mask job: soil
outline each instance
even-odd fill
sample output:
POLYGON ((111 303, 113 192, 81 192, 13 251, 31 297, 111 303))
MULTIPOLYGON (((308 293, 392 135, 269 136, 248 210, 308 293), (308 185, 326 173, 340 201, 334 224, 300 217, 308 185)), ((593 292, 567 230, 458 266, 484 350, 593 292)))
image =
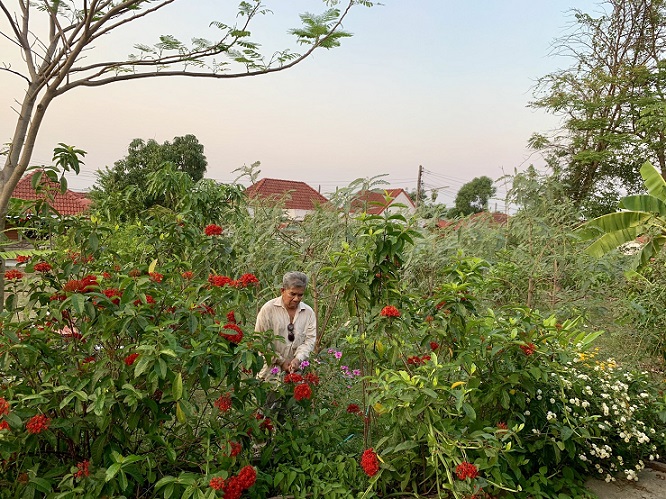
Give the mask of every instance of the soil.
POLYGON ((639 473, 637 482, 618 479, 614 482, 608 483, 602 480, 592 479, 588 480, 587 485, 588 490, 596 494, 599 499, 666 499, 666 463, 650 463, 644 470, 639 473))

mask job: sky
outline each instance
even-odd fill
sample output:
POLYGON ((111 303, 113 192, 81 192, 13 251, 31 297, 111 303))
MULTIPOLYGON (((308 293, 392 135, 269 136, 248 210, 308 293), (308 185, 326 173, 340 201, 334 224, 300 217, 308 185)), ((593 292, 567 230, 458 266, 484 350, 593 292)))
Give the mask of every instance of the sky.
MULTIPOLYGON (((260 177, 303 181, 326 195, 358 178, 381 177, 387 187, 415 190, 420 165, 423 169, 422 181, 427 194, 438 192, 437 201, 452 206, 459 187, 477 177, 486 175, 496 181, 497 192, 494 209, 504 210, 505 177, 530 165, 543 166, 543 160, 526 146, 531 133, 552 131, 560 120, 542 110, 529 108, 538 78, 570 65, 570 60, 553 54, 553 41, 571 31, 573 7, 592 14, 600 10, 598 0, 387 0, 374 8, 355 7, 344 27, 354 34, 335 49, 316 51, 313 56, 288 71, 258 77, 223 80, 168 78, 116 83, 92 89, 78 88, 57 98, 46 113, 33 156, 32 165, 51 164, 52 149, 61 142, 87 151, 80 175, 67 177, 73 190, 88 190, 96 181, 96 172, 124 157, 133 138, 163 142, 189 133, 198 137, 208 161, 206 177, 229 184, 238 178, 237 168, 260 161, 260 177)), ((135 43, 151 44, 161 34, 172 34, 184 42, 195 36, 214 37, 208 22, 214 19, 232 22, 235 2, 224 0, 179 0, 153 19, 95 47, 99 53, 127 55, 135 43)), ((317 0, 264 0, 274 13, 263 17, 253 30, 267 53, 293 45, 287 29, 299 26, 298 12, 320 12, 325 5, 317 0)), ((0 135, 4 144, 10 141, 15 123, 14 101, 21 98, 24 86, 19 78, 0 71, 0 135)), ((10 46, 0 39, 0 61, 20 62, 10 46)), ((1 19, 0 30, 7 30, 1 19)))

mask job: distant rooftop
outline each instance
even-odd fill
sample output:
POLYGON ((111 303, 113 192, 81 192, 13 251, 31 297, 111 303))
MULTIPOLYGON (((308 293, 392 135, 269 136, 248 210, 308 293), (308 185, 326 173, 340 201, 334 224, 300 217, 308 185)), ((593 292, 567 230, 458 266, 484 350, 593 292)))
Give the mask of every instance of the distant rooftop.
MULTIPOLYGON (((78 215, 86 211, 89 207, 91 202, 84 193, 68 190, 63 193, 60 192, 60 185, 49 180, 46 175, 42 175, 41 182, 43 185, 47 183, 53 194, 53 200, 51 204, 53 208, 63 215, 78 215)), ((12 194, 12 197, 25 200, 31 200, 44 199, 44 194, 38 194, 32 186, 32 178, 38 172, 34 172, 20 179, 12 194)))
POLYGON ((298 181, 265 178, 260 180, 246 189, 247 195, 252 198, 257 197, 265 199, 285 200, 285 209, 304 210, 313 210, 316 206, 324 204, 328 202, 326 198, 306 183, 298 181))

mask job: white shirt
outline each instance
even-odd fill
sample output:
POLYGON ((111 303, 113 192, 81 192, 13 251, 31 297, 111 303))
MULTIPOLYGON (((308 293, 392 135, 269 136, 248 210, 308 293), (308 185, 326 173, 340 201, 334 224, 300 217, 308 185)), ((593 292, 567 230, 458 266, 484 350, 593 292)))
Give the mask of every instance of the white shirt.
POLYGON ((263 305, 258 314, 255 326, 255 332, 263 332, 272 331, 275 336, 273 343, 273 355, 272 364, 265 364, 258 376, 265 379, 270 378, 270 370, 275 366, 279 366, 285 361, 290 361, 295 358, 301 361, 307 359, 314 348, 316 339, 316 317, 312 308, 305 303, 300 302, 293 321, 294 327, 294 341, 289 341, 287 327, 290 322, 289 312, 284 306, 281 296, 269 301, 263 305))

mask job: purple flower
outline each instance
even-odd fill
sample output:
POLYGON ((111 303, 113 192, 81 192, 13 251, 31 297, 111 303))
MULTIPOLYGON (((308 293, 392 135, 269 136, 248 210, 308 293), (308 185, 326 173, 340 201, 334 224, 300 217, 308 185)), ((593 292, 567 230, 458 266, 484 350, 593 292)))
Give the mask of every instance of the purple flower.
POLYGON ((354 369, 352 372, 354 376, 359 376, 361 375, 361 371, 358 369, 354 369))
POLYGON ((336 359, 340 359, 342 356, 342 352, 340 351, 336 351, 334 354, 334 355, 336 359))
POLYGON ((332 354, 336 351, 335 350, 331 348, 330 347, 327 351, 327 353, 332 354))
POLYGON ((270 371, 271 374, 275 375, 279 373, 280 371, 279 367, 275 366, 270 371))
POLYGON ((310 365, 309 361, 305 360, 303 360, 300 364, 300 369, 302 370, 309 366, 310 365))

